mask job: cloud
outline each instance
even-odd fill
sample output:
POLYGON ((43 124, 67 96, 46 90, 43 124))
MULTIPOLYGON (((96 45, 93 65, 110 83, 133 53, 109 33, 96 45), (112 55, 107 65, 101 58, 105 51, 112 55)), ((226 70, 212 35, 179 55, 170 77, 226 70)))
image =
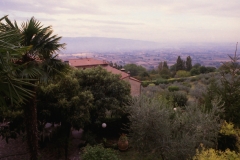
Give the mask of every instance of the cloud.
POLYGON ((207 40, 209 35, 216 37, 220 40, 225 38, 227 33, 228 40, 238 39, 240 24, 239 20, 240 14, 240 5, 239 0, 232 0, 228 1, 224 0, 143 0, 103 0, 99 1, 93 0, 71 0, 67 1, 45 0, 41 1, 37 0, 0 0, 0 15, 4 16, 4 15, 8 14, 10 19, 15 19, 18 21, 25 21, 33 16, 47 26, 51 24, 56 32, 64 36, 100 36, 117 37, 122 38, 155 40, 162 39, 186 39, 191 40, 192 37, 194 41, 201 40, 207 40))
POLYGON ((240 14, 240 9, 239 11, 240 5, 239 0, 233 0, 229 1, 223 0, 180 0, 182 1, 174 0, 133 0, 129 1, 109 0, 105 0, 106 4, 113 7, 114 6, 119 6, 119 8, 129 8, 129 10, 142 10, 153 11, 153 10, 164 13, 169 14, 190 14, 188 13, 199 15, 203 15, 222 16, 239 16, 240 14))
POLYGON ((75 13, 82 14, 105 14, 105 12, 100 10, 99 9, 97 5, 87 3, 83 3, 78 1, 72 1, 72 4, 68 1, 59 1, 51 0, 45 1, 31 0, 27 1, 19 0, 4 0, 0 2, 0 10, 3 12, 10 12, 14 11, 25 12, 39 13, 50 14, 71 14, 75 13))
POLYGON ((76 18, 71 18, 67 20, 74 21, 88 22, 95 23, 105 24, 114 25, 144 25, 144 23, 130 22, 115 21, 113 20, 98 20, 92 19, 76 18))

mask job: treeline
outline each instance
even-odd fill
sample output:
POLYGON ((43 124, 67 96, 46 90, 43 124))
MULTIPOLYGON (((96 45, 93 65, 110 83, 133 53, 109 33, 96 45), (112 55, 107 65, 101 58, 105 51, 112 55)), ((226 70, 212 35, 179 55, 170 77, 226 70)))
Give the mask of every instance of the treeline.
POLYGON ((159 62, 159 64, 157 68, 152 70, 148 70, 148 71, 143 67, 140 65, 132 64, 128 64, 124 66, 118 66, 117 64, 113 65, 115 67, 121 69, 122 67, 132 76, 140 80, 152 80, 160 78, 168 79, 171 78, 176 78, 193 76, 206 73, 215 72, 217 68, 213 67, 209 67, 200 65, 202 64, 197 63, 193 65, 192 64, 192 59, 189 55, 184 61, 179 55, 178 57, 175 64, 171 66, 168 65, 167 61, 165 61, 159 62))

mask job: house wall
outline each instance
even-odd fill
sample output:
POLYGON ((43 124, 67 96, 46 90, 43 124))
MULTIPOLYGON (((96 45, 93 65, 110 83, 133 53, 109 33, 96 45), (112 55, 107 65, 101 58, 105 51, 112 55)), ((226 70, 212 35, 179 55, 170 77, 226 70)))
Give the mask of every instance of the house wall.
POLYGON ((137 81, 133 80, 128 77, 129 78, 125 78, 124 80, 130 83, 131 87, 131 95, 134 96, 139 96, 141 92, 141 83, 137 81))

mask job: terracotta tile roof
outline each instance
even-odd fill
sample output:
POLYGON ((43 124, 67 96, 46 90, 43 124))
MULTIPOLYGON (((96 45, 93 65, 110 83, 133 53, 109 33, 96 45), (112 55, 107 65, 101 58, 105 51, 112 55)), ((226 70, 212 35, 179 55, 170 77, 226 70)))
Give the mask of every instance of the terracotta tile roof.
POLYGON ((114 74, 120 74, 121 75, 121 79, 123 79, 130 76, 129 75, 129 74, 126 73, 122 71, 112 67, 108 65, 107 66, 103 66, 103 68, 104 68, 109 72, 113 73, 114 74))
POLYGON ((141 83, 141 81, 132 77, 130 77, 130 79, 141 83))
POLYGON ((104 65, 108 65, 108 64, 107 62, 103 60, 99 60, 90 58, 83 58, 81 59, 69 59, 68 62, 69 60, 69 65, 72 66, 77 67, 92 66, 104 65))
POLYGON ((121 79, 123 79, 130 76, 126 73, 122 71, 112 67, 108 65, 108 63, 106 61, 100 60, 89 58, 83 58, 81 59, 69 59, 68 61, 70 66, 76 67, 80 67, 95 66, 99 66, 99 65, 103 67, 109 72, 113 73, 114 74, 119 74, 121 75, 121 79))

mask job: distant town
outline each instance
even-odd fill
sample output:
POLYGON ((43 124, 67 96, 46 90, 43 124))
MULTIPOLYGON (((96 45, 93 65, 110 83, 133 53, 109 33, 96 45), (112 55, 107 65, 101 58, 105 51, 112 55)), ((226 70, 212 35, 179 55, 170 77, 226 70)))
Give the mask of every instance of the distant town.
POLYGON ((93 58, 110 62, 115 63, 118 65, 122 65, 123 66, 127 64, 133 63, 144 67, 149 70, 154 69, 156 69, 160 61, 167 61, 168 65, 170 66, 176 63, 177 57, 181 56, 182 59, 186 59, 187 56, 191 56, 193 63, 194 64, 199 63, 202 65, 207 66, 218 67, 224 62, 229 60, 229 56, 228 55, 232 56, 234 54, 233 50, 232 52, 227 50, 208 50, 200 49, 196 50, 192 49, 186 49, 181 48, 177 49, 173 49, 153 50, 133 51, 119 52, 109 52, 103 53, 91 52, 87 52, 68 54, 59 54, 60 58, 64 60, 68 59, 83 58, 93 58))
POLYGON ((171 43, 159 43, 144 41, 140 41, 124 39, 112 38, 103 38, 95 37, 89 38, 79 37, 75 38, 71 37, 66 37, 68 38, 63 38, 62 42, 67 44, 66 49, 59 53, 59 57, 64 60, 68 59, 83 58, 93 58, 110 62, 123 66, 127 64, 132 63, 142 66, 149 70, 156 68, 161 61, 167 61, 168 66, 175 64, 178 56, 185 60, 187 56, 191 56, 192 62, 194 64, 199 63, 204 66, 219 67, 221 63, 229 60, 229 55, 232 56, 234 55, 236 47, 236 43, 183 43, 179 44, 171 43))

